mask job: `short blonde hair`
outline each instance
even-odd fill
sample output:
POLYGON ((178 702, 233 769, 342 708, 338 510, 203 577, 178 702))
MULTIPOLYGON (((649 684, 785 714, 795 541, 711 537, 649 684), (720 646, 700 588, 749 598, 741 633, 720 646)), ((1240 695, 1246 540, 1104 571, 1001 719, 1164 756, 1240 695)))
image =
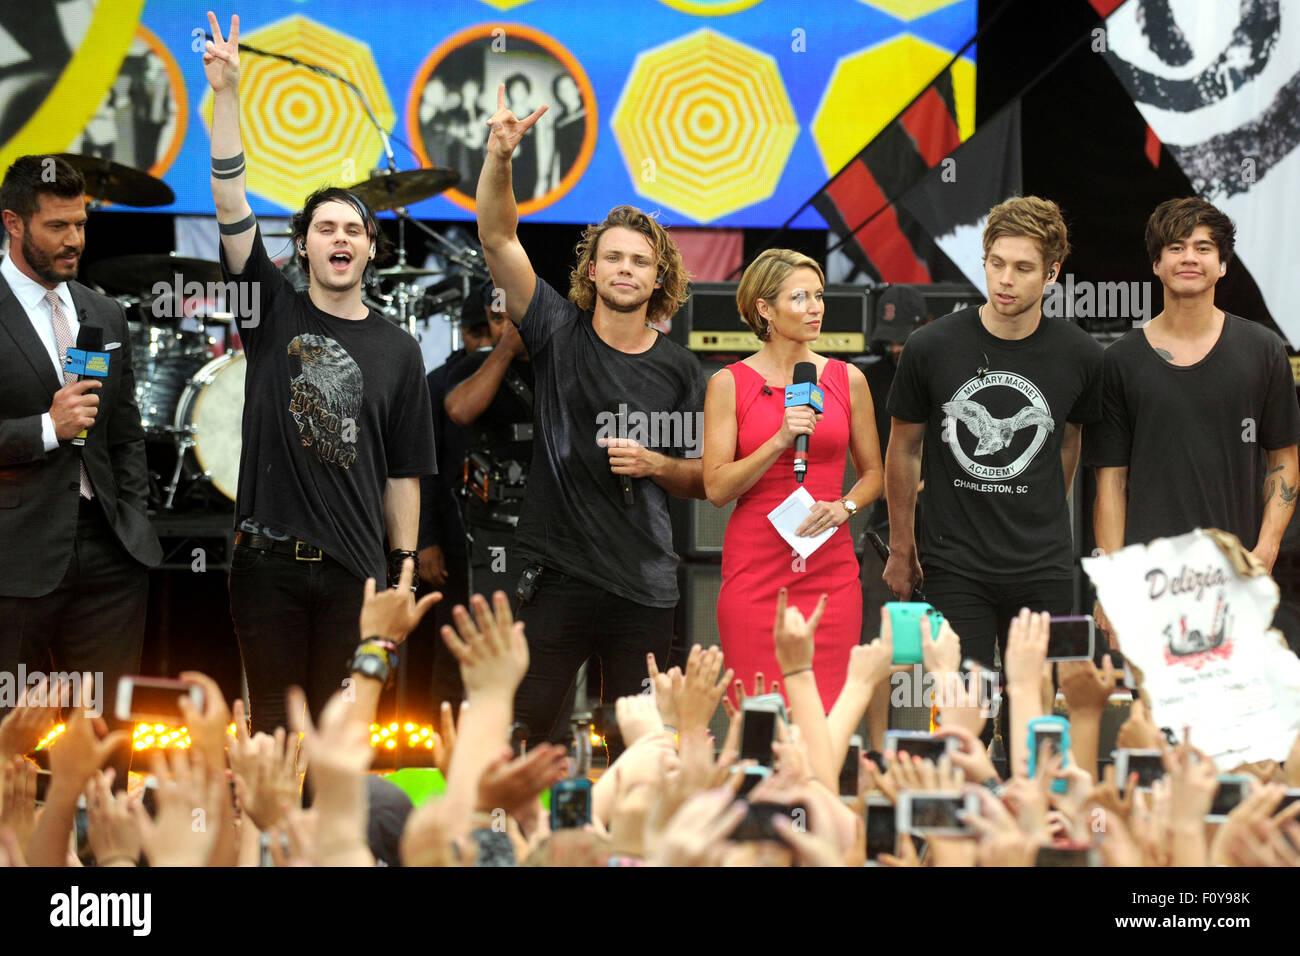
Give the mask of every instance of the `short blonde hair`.
POLYGON ((825 282, 823 270, 816 261, 806 255, 790 249, 768 249, 763 252, 745 269, 738 286, 736 294, 737 307, 741 318, 761 341, 767 341, 770 336, 769 323, 758 313, 757 304, 760 299, 770 303, 776 298, 785 282, 795 270, 806 267, 816 272, 823 286, 825 282))
POLYGON ((1011 198, 993 207, 989 212, 983 236, 983 251, 986 258, 997 239, 1005 237, 1025 237, 1034 241, 1043 259, 1043 268, 1045 276, 1053 263, 1064 262, 1070 251, 1067 228, 1061 210, 1055 202, 1034 196, 1011 198))
POLYGON ((625 205, 613 208, 601 224, 587 226, 576 248, 576 263, 570 275, 569 299, 582 311, 594 311, 596 299, 595 286, 588 273, 601 237, 611 228, 620 227, 637 232, 646 237, 653 249, 660 282, 650 297, 647 308, 647 324, 672 318, 687 300, 689 275, 680 253, 668 232, 651 216, 634 207, 625 205))

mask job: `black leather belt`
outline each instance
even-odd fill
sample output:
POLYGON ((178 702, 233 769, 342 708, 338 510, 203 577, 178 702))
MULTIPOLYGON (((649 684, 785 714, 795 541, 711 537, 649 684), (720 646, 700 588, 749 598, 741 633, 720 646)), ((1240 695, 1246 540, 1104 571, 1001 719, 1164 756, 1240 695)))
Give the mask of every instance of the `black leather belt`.
POLYGON ((237 547, 244 547, 268 552, 290 554, 298 561, 313 562, 321 562, 325 553, 318 547, 297 539, 278 540, 268 536, 241 531, 237 533, 235 541, 237 547))

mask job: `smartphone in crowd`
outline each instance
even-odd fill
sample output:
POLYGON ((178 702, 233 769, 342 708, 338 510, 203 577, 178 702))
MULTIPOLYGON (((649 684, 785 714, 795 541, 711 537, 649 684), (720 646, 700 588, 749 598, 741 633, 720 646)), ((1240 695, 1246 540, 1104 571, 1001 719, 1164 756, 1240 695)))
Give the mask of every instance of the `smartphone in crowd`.
POLYGON ((884 605, 890 616, 894 652, 893 663, 909 665, 923 663, 921 621, 922 617, 929 617, 931 640, 936 639, 943 621, 943 615, 930 604, 922 602, 888 602, 884 605))
POLYGON ((179 680, 138 675, 126 675, 119 679, 116 698, 115 715, 118 720, 137 722, 155 722, 175 725, 183 720, 179 705, 180 697, 186 696, 194 708, 200 712, 204 709, 205 697, 202 685, 179 680))
POLYGON ((1050 662, 1055 661, 1069 661, 1092 660, 1095 652, 1096 628, 1092 615, 1051 617, 1049 624, 1049 636, 1046 660, 1050 662))
POLYGON ((1125 792, 1130 774, 1136 772, 1138 776, 1136 787, 1138 791, 1149 791, 1153 783, 1166 775, 1161 750, 1122 748, 1114 751, 1112 755, 1115 768, 1115 778, 1121 794, 1125 792))
POLYGON ((883 796, 871 796, 867 798, 864 810, 867 847, 866 854, 868 863, 878 860, 881 854, 898 855, 897 819, 895 809, 889 799, 883 796))
POLYGON ((1062 841, 1064 842, 1038 847, 1034 867, 1095 867, 1103 865, 1099 850, 1086 841, 1062 841))
POLYGON ((905 752, 910 756, 919 757, 937 762, 943 754, 959 749, 960 743, 955 736, 937 736, 929 732, 902 730, 887 730, 884 737, 885 752, 905 752))
POLYGON ((1204 818, 1205 822, 1219 823, 1224 822, 1233 809, 1251 792, 1253 778, 1245 775, 1226 774, 1217 776, 1218 786, 1209 811, 1204 818))
POLYGON ((750 764, 743 767, 732 767, 732 773, 742 773, 744 778, 736 796, 745 798, 758 784, 772 776, 772 768, 761 765, 750 764))
POLYGON ((899 793, 896 808, 896 828, 899 833, 921 833, 931 837, 938 836, 962 837, 975 835, 967 820, 971 816, 977 815, 979 810, 979 798, 977 794, 946 791, 934 791, 904 790, 899 793))
POLYGON ((49 786, 52 779, 52 772, 47 770, 38 770, 37 775, 36 782, 35 803, 42 804, 46 802, 49 786))
POLYGON ((743 703, 742 714, 740 760, 753 760, 763 767, 772 767, 774 763, 772 744, 776 737, 777 723, 784 705, 779 706, 779 695, 764 695, 760 697, 747 697, 743 703))
MULTIPOLYGON (((1047 744, 1050 754, 1062 756, 1062 770, 1068 765, 1068 754, 1070 747, 1069 723, 1067 719, 1055 715, 1035 718, 1028 722, 1028 773, 1031 778, 1035 777, 1042 747, 1047 744)), ((1052 781, 1051 789, 1054 793, 1063 794, 1067 792, 1067 781, 1058 778, 1052 781)))
POLYGON ((802 804, 787 805, 767 802, 755 802, 748 805, 747 814, 727 838, 732 841, 772 841, 785 844, 773 826, 773 819, 778 815, 783 816, 795 827, 806 831, 808 824, 808 814, 806 806, 802 804))
POLYGON ((839 776, 839 796, 844 797, 856 797, 858 792, 860 757, 862 742, 861 736, 856 734, 851 737, 847 754, 839 776))
POLYGON ((550 815, 552 832, 562 829, 582 828, 591 822, 592 785, 590 780, 584 777, 562 779, 552 786, 550 796, 550 815))

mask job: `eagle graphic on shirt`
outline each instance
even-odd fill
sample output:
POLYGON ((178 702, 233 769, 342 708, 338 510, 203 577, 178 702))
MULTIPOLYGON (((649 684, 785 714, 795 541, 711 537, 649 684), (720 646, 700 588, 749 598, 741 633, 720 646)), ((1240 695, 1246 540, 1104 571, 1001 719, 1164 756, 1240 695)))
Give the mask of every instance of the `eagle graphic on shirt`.
POLYGON ((348 469, 356 458, 364 380, 358 364, 335 340, 320 335, 305 333, 297 336, 288 344, 287 353, 300 359, 300 372, 291 379, 290 411, 297 425, 302 446, 312 449, 321 462, 348 469))
POLYGON ((974 455, 989 455, 1008 447, 1019 430, 1026 427, 1045 427, 1049 433, 1054 430, 1054 422, 1050 414, 1035 406, 1026 406, 1010 418, 1000 419, 992 417, 984 407, 973 400, 965 399, 946 402, 942 407, 944 413, 964 423, 978 442, 974 455))

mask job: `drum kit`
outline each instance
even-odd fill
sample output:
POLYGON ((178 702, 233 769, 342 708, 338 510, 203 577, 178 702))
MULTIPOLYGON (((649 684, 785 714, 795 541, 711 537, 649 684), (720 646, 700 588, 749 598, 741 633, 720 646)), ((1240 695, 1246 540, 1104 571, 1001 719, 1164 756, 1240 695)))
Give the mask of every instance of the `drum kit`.
MULTIPOLYGON (((236 343, 235 316, 214 301, 189 296, 175 280, 178 275, 207 289, 223 280, 218 262, 164 254, 134 255, 105 258, 87 268, 84 279, 98 290, 117 299, 127 313, 134 368, 135 394, 145 435, 150 481, 150 509, 172 511, 179 505, 227 506, 237 495, 246 362, 236 343)), ((417 323, 439 318, 454 321, 453 311, 473 283, 488 276, 479 250, 457 244, 408 216, 405 205, 436 195, 459 181, 458 173, 440 167, 402 172, 381 171, 348 188, 375 211, 392 211, 398 216, 399 234, 395 265, 377 270, 362 294, 369 307, 415 335, 417 323), (448 270, 418 269, 407 264, 405 236, 407 223, 425 232, 440 245, 448 270), (414 281, 434 274, 446 277, 426 287, 414 281)), ((165 183, 142 171, 97 157, 61 154, 83 174, 92 209, 108 202, 125 206, 146 207, 172 204, 175 195, 165 183)), ((308 285, 295 256, 283 271, 302 289, 308 285)))

